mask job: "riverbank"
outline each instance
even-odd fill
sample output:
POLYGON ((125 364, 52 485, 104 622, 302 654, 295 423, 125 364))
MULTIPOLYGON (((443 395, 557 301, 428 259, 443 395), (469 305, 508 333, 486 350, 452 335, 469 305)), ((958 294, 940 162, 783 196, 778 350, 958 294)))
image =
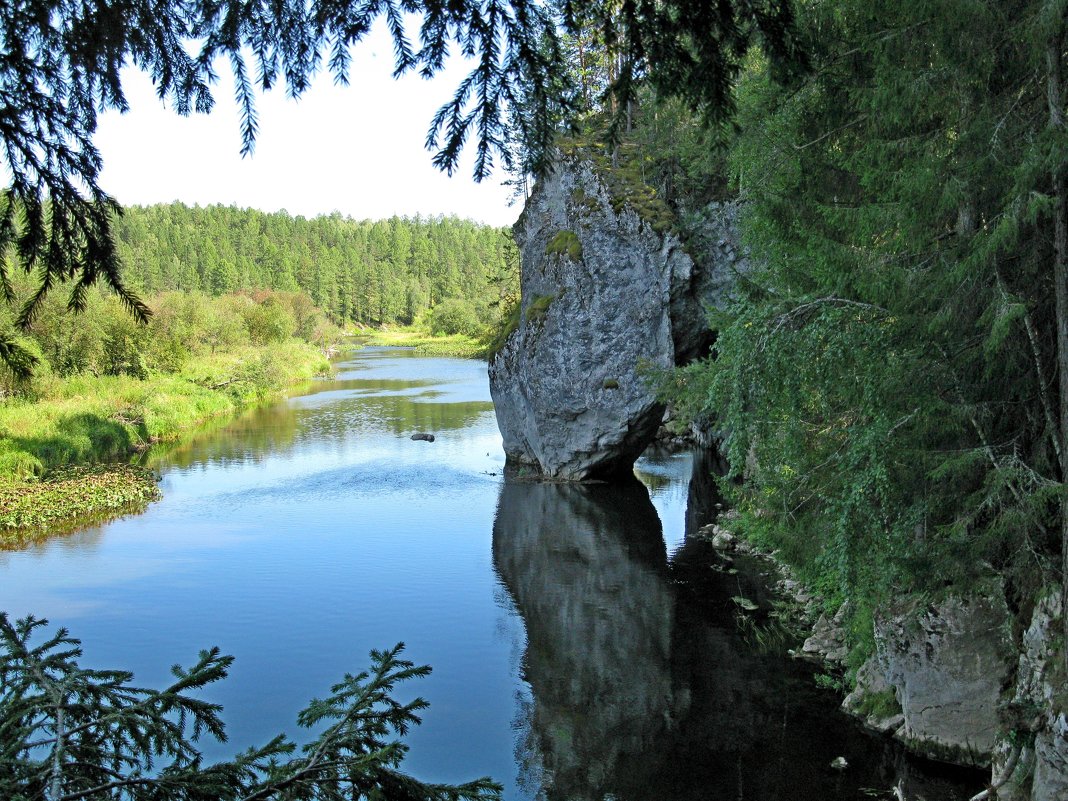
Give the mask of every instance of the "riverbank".
POLYGON ((140 512, 150 503, 162 497, 155 474, 148 469, 126 464, 109 464, 59 468, 50 472, 43 480, 29 481, 6 478, 0 479, 0 550, 26 547, 34 541, 89 525, 103 522, 125 514, 140 512))
POLYGON ((475 359, 484 357, 487 352, 486 343, 473 337, 462 334, 444 335, 434 335, 422 330, 411 328, 386 328, 378 330, 361 331, 355 335, 355 340, 364 346, 405 347, 412 348, 419 353, 431 356, 450 356, 475 359))
POLYGON ((46 377, 36 381, 32 395, 0 403, 0 545, 9 549, 45 535, 68 531, 92 518, 91 523, 141 508, 159 496, 152 473, 120 463, 157 442, 178 441, 208 420, 228 417, 332 369, 322 350, 301 341, 244 347, 233 352, 192 359, 176 374, 153 374, 146 377, 77 375, 64 378, 46 377))

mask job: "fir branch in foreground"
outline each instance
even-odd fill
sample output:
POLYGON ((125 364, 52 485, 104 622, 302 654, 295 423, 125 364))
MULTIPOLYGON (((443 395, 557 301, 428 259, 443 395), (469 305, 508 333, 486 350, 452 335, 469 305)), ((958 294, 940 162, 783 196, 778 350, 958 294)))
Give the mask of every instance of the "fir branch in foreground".
POLYGON ((47 635, 47 621, 28 617, 13 623, 0 612, 0 797, 21 801, 76 801, 98 797, 126 801, 216 799, 220 801, 337 801, 369 798, 405 801, 489 801, 500 798, 501 787, 487 778, 459 785, 427 784, 399 771, 408 747, 395 739, 420 722, 417 713, 428 706, 421 698, 403 704, 392 696, 398 683, 427 675, 431 669, 400 658, 404 645, 371 653, 371 669, 353 676, 347 674, 326 699, 314 699, 297 717, 303 727, 326 727, 296 755, 297 745, 282 734, 229 760, 205 766, 196 744, 204 733, 220 742, 226 739, 220 706, 197 699, 191 693, 226 677, 233 660, 215 648, 203 651, 192 668, 172 667, 175 681, 161 691, 135 687, 129 671, 84 669, 77 663, 82 654, 80 643, 63 628, 47 635))

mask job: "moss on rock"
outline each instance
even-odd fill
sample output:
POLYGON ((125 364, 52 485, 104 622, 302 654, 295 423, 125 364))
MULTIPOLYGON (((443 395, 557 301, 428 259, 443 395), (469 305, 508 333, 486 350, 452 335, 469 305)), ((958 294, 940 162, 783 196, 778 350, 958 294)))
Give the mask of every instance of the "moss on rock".
POLYGON ((583 251, 582 245, 576 233, 569 230, 560 230, 546 246, 546 255, 565 255, 573 261, 579 261, 582 259, 583 251))
POLYGON ((556 299, 556 295, 539 295, 532 299, 527 308, 526 315, 528 321, 538 320, 543 318, 552 302, 556 299))

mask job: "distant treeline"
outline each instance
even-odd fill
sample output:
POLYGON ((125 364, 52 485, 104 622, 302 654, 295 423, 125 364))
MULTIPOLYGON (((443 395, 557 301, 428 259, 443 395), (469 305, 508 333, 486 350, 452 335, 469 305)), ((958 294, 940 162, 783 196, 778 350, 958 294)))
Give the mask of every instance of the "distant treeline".
POLYGON ((485 324, 495 316, 495 301, 518 282, 511 232, 454 217, 414 218, 393 217, 382 221, 358 221, 336 214, 312 219, 226 206, 193 207, 174 203, 144 207, 128 207, 115 226, 127 284, 148 296, 168 290, 199 291, 217 295, 243 290, 305 291, 317 305, 341 324, 410 324, 444 300, 465 301, 485 324))

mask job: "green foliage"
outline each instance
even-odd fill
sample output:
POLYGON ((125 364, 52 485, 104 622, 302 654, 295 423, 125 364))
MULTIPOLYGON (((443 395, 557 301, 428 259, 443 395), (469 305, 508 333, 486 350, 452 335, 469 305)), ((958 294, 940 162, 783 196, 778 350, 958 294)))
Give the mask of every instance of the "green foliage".
POLYGON ((478 333, 481 327, 481 323, 472 303, 461 299, 450 298, 443 301, 431 310, 429 329, 433 335, 446 335, 461 334, 472 336, 478 333))
POLYGON ((494 319, 492 299, 518 290, 518 272, 514 264, 514 244, 509 231, 451 217, 392 218, 379 221, 358 221, 336 215, 307 219, 223 206, 191 207, 175 204, 129 208, 115 223, 119 251, 126 265, 125 276, 129 283, 147 295, 202 287, 210 296, 232 291, 245 292, 262 303, 261 293, 268 291, 293 315, 294 334, 311 342, 319 308, 340 325, 407 325, 427 315, 432 308, 452 299, 471 304, 481 327, 494 319), (223 288, 211 277, 222 270, 233 277, 223 288))
POLYGON ((1008 575, 1014 592, 1027 597, 1054 576, 1061 481, 1055 450, 1055 362, 1051 209, 1028 199, 1049 192, 1049 150, 1063 135, 1046 129, 1044 37, 1036 34, 1041 3, 979 4, 948 0, 933 4, 844 1, 804 7, 799 25, 814 44, 812 75, 788 91, 774 81, 768 61, 754 52, 737 93, 739 132, 731 147, 729 167, 745 201, 743 227, 756 266, 742 280, 734 304, 711 320, 718 333, 714 358, 678 373, 667 390, 684 412, 713 415, 729 436, 727 446, 743 528, 779 551, 833 604, 849 597, 858 641, 874 607, 892 595, 968 588, 989 564, 1008 575))
POLYGON ((12 623, 0 612, 0 725, 4 746, 0 753, 0 796, 13 800, 107 798, 119 801, 174 799, 329 801, 413 801, 486 801, 500 798, 501 788, 487 777, 459 785, 424 784, 399 770, 408 749, 399 739, 420 722, 419 713, 429 705, 420 698, 404 703, 395 698, 398 684, 428 675, 431 669, 401 658, 403 644, 385 651, 371 651, 371 670, 343 677, 324 699, 314 699, 297 716, 298 725, 317 734, 302 747, 281 734, 228 760, 205 765, 197 745, 201 738, 226 740, 220 706, 196 697, 197 692, 226 677, 234 659, 215 648, 203 651, 191 668, 173 667, 174 682, 159 691, 136 687, 131 672, 81 667, 82 645, 62 628, 48 635, 45 621, 28 618, 12 623))
POLYGON ((35 482, 0 477, 0 549, 23 548, 32 540, 94 523, 122 514, 141 511, 149 503, 161 497, 155 475, 146 469, 124 464, 111 464, 86 467, 70 467, 54 470, 44 479, 35 482))
POLYGON ((296 321, 292 313, 285 304, 269 296, 264 302, 249 304, 242 310, 244 323, 253 344, 264 345, 286 341, 296 333, 296 321))
POLYGON ((517 296, 510 300, 496 327, 491 329, 491 334, 488 338, 486 349, 487 356, 491 359, 502 349, 509 336, 519 327, 521 320, 521 299, 517 296))
POLYGON ((841 677, 827 673, 819 673, 814 676, 814 683, 819 687, 840 693, 845 691, 845 685, 841 677))
POLYGON ((866 717, 872 716, 878 719, 885 719, 901 713, 901 707, 892 687, 878 692, 870 692, 864 695, 856 706, 855 711, 859 716, 866 717))
MULTIPOLYGON (((114 299, 90 291, 85 310, 81 315, 45 314, 34 323, 29 342, 40 355, 35 377, 10 382, 8 396, 0 402, 0 477, 24 480, 43 475, 60 466, 122 459, 160 440, 175 440, 207 419, 226 415, 331 369, 323 351, 335 341, 339 332, 304 297, 290 293, 263 292, 254 297, 232 296, 213 299, 194 293, 169 292, 150 300, 157 310, 147 327, 134 321, 114 299), (292 338, 299 331, 309 332, 315 343, 292 338)), ((50 296, 44 305, 56 303, 50 296)))
POLYGON ((582 245, 578 237, 574 232, 567 230, 561 230, 546 244, 546 255, 562 255, 576 262, 581 261, 583 252, 582 245))

